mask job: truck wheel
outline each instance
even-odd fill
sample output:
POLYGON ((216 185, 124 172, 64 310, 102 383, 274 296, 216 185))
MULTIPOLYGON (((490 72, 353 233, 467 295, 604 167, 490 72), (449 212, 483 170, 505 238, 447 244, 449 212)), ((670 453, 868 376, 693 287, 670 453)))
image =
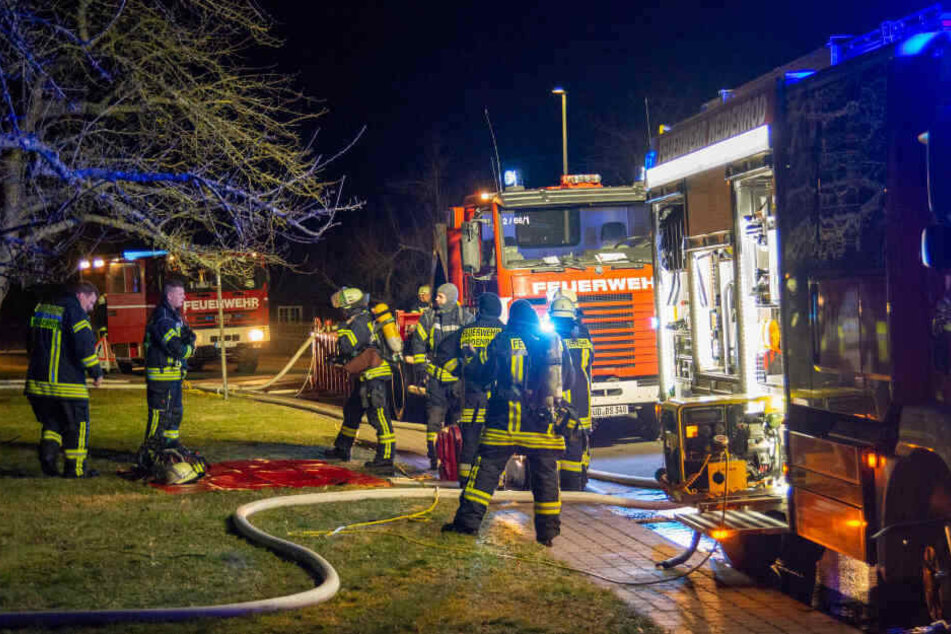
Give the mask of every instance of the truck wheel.
POLYGON ((768 577, 771 571, 771 567, 780 553, 782 542, 782 535, 746 535, 739 533, 719 542, 721 549, 728 559, 732 567, 754 578, 761 579, 768 577))
POLYGON ((657 440, 660 435, 661 427, 654 410, 653 407, 643 407, 638 411, 637 418, 637 432, 643 439, 651 441, 657 440))
POLYGON ((254 373, 257 369, 259 358, 259 354, 257 350, 250 350, 241 355, 237 364, 237 371, 243 373, 254 373))

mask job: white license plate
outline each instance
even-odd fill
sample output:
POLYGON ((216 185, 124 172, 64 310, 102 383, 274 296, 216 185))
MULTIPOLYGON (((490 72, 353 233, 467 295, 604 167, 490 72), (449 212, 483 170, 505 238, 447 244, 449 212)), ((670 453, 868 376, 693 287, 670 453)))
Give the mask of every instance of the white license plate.
POLYGON ((629 411, 627 405, 608 405, 604 406, 596 406, 592 407, 592 418, 604 418, 614 416, 622 416, 627 415, 629 411))
MULTIPOLYGON (((234 341, 227 341, 223 343, 226 349, 235 347, 238 342, 234 341)), ((221 342, 217 340, 214 344, 214 349, 221 349, 221 342)))

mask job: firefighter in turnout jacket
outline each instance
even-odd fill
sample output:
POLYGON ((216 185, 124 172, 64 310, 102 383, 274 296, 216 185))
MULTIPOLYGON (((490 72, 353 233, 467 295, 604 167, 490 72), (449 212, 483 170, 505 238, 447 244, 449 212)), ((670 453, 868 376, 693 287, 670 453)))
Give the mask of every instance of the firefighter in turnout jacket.
POLYGON ((464 486, 468 478, 478 447, 485 420, 488 397, 487 387, 479 381, 476 371, 479 366, 477 360, 497 334, 503 330, 504 324, 499 320, 502 310, 502 303, 495 293, 484 293, 478 299, 478 312, 474 322, 462 328, 459 339, 457 356, 462 365, 463 383, 463 398, 462 411, 459 421, 462 439, 462 450, 459 458, 458 473, 460 485, 464 486))
POLYGON ((182 383, 187 371, 187 360, 194 352, 196 337, 181 314, 185 299, 184 281, 177 279, 168 279, 164 285, 161 303, 155 308, 146 327, 144 347, 145 351, 148 418, 145 434, 145 441, 140 451, 146 453, 179 446, 180 428, 183 417, 182 383))
POLYGON ((436 308, 424 311, 411 338, 411 349, 407 362, 414 365, 416 381, 426 380, 426 426, 427 452, 432 470, 438 467, 435 445, 437 434, 447 420, 451 423, 458 413, 461 390, 459 367, 459 360, 456 354, 460 329, 472 321, 472 315, 458 304, 458 288, 453 284, 447 283, 437 287, 436 308))
POLYGON ((377 434, 377 448, 375 458, 365 463, 366 467, 382 473, 392 474, 394 466, 395 446, 395 435, 390 416, 388 395, 392 379, 391 367, 381 354, 382 346, 374 324, 374 318, 368 308, 369 297, 358 289, 344 287, 330 298, 332 305, 345 313, 348 320, 337 329, 338 359, 351 375, 351 391, 344 407, 344 420, 329 457, 349 461, 351 456, 351 450, 364 412, 377 434))
POLYGON ((561 398, 564 386, 571 384, 571 361, 559 337, 554 333, 542 333, 536 312, 526 300, 518 300, 511 305, 507 326, 490 344, 479 360, 479 376, 491 389, 486 420, 475 462, 460 498, 460 504, 453 522, 443 525, 443 530, 468 534, 477 532, 507 462, 516 451, 525 454, 529 463, 534 504, 534 523, 537 541, 549 547, 560 531, 560 503, 557 462, 566 447, 559 429, 561 398))
POLYGON ((570 388, 565 390, 564 397, 569 417, 565 430, 566 450, 564 458, 559 461, 560 485, 563 490, 582 491, 587 484, 587 473, 590 461, 589 438, 592 429, 591 414, 591 375, 594 356, 594 347, 588 331, 577 316, 577 300, 571 291, 559 291, 549 304, 549 316, 556 331, 563 341, 572 360, 573 378, 570 388))
POLYGON ((43 473, 52 476, 59 475, 57 462, 61 449, 65 455, 63 475, 68 478, 92 477, 99 473, 85 468, 89 434, 89 398, 86 382, 87 374, 94 379, 94 386, 99 387, 103 376, 95 349, 96 342, 88 316, 95 304, 98 294, 96 287, 86 281, 73 286, 70 293, 52 303, 41 303, 36 306, 30 324, 30 359, 27 373, 25 393, 42 428, 39 449, 39 459, 43 473))

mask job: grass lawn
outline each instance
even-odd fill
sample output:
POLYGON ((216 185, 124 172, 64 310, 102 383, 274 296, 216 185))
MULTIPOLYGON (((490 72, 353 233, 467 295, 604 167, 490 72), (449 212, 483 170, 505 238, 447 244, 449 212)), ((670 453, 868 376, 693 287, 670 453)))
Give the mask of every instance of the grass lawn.
MULTIPOLYGON (((0 611, 151 607, 236 602, 302 591, 314 584, 306 572, 231 533, 227 520, 237 506, 259 498, 301 492, 287 489, 171 495, 114 476, 115 468, 129 462, 142 437, 145 415, 144 390, 94 391, 92 402, 91 464, 105 475, 83 482, 41 477, 34 447, 40 430, 24 397, 8 389, 0 395, 0 611)), ((464 536, 439 534, 439 526, 455 512, 456 493, 448 492, 429 520, 388 524, 371 531, 325 538, 290 537, 318 551, 336 567, 342 579, 342 591, 330 602, 304 610, 246 618, 166 624, 122 624, 87 629, 96 632, 341 632, 659 632, 610 593, 578 575, 539 565, 495 557, 498 552, 545 560, 548 553, 505 523, 493 522, 477 541, 464 536)), ((335 433, 335 421, 309 413, 235 398, 227 402, 211 395, 186 393, 182 440, 214 461, 254 457, 315 458, 315 446, 328 446, 335 433)), ((378 501, 275 510, 254 516, 254 523, 276 536, 402 514, 430 506, 426 500, 378 501)))

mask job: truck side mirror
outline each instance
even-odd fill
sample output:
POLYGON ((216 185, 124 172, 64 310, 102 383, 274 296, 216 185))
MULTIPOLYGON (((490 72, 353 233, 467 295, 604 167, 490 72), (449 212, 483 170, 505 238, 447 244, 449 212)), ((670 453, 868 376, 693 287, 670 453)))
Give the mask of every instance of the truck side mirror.
POLYGON ((463 222, 461 228, 461 255, 463 271, 467 273, 477 273, 481 268, 482 263, 481 250, 481 228, 478 222, 463 222))
POLYGON ((941 224, 934 224, 925 228, 922 233, 921 255, 923 264, 927 267, 939 270, 951 270, 951 225, 941 224))
POLYGON ((928 197, 930 210, 939 220, 948 221, 951 214, 951 163, 951 122, 937 122, 921 138, 927 147, 927 165, 928 197))

